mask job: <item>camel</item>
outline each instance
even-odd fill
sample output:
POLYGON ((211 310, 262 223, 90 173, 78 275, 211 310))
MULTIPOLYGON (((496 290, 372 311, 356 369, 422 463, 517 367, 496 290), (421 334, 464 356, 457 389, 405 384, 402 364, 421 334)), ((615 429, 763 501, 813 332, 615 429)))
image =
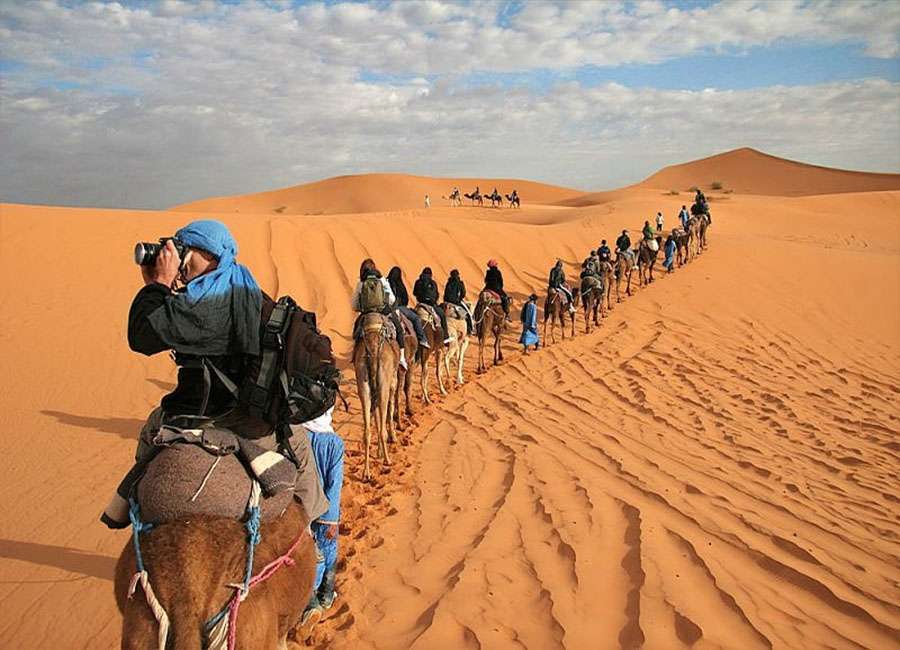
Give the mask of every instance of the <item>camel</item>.
POLYGON ((352 356, 363 415, 365 457, 364 480, 370 480, 370 447, 372 428, 372 415, 377 414, 377 424, 378 439, 383 457, 383 463, 387 468, 391 465, 387 447, 388 435, 393 440, 393 420, 391 410, 394 404, 393 398, 397 389, 398 369, 400 354, 399 347, 394 337, 390 334, 386 319, 379 313, 367 313, 362 316, 363 339, 355 343, 352 356))
POLYGON ((653 269, 660 250, 662 249, 662 237, 656 236, 657 250, 655 251, 651 249, 647 240, 642 240, 639 245, 637 253, 639 278, 639 287, 653 282, 653 269))
POLYGON ((475 310, 474 318, 479 348, 479 356, 477 370, 479 374, 486 372, 487 368, 484 359, 484 349, 488 335, 493 333, 494 339, 494 350, 493 361, 495 366, 502 362, 503 358, 501 346, 502 334, 505 328, 506 321, 499 296, 488 290, 483 290, 480 295, 475 310))
POLYGON ((701 253, 703 249, 707 248, 707 230, 710 224, 710 220, 708 212, 701 215, 700 214, 697 229, 697 254, 701 253))
POLYGON ((514 193, 513 195, 507 194, 505 195, 511 209, 512 208, 521 208, 520 199, 518 195, 514 193))
MULTIPOLYGON (((393 411, 397 430, 404 430, 400 409, 401 395, 405 397, 405 414, 408 419, 414 415, 410 393, 412 381, 412 370, 404 367, 398 363, 398 372, 397 385, 394 397, 394 404, 393 411)), ((418 342, 414 331, 409 331, 412 329, 410 323, 410 328, 406 330, 404 338, 404 344, 405 358, 409 360, 415 359, 418 349, 418 342)), ((407 321, 405 317, 401 316, 401 322, 407 321)))
POLYGON ((603 296, 604 289, 600 280, 595 276, 589 276, 582 279, 580 291, 584 314, 585 324, 585 331, 588 335, 591 330, 591 321, 594 325, 599 326, 598 312, 602 310, 603 296))
POLYGON ((632 263, 622 253, 617 251, 617 253, 614 264, 614 268, 617 303, 621 302, 620 285, 624 276, 627 280, 626 292, 628 296, 632 295, 630 286, 632 274, 634 267, 632 263))
POLYGON ((676 229, 672 231, 672 236, 676 244, 676 257, 679 268, 689 261, 690 254, 691 234, 690 230, 682 229, 676 229))
POLYGON ((602 280, 603 292, 605 296, 606 304, 605 312, 602 307, 602 296, 601 299, 601 313, 602 317, 606 317, 608 311, 612 310, 611 295, 613 285, 615 281, 615 271, 612 263, 607 260, 603 260, 600 264, 600 273, 602 280))
POLYGON ((479 206, 483 207, 484 203, 483 197, 480 192, 477 190, 471 194, 467 193, 464 193, 464 197, 471 200, 473 206, 477 202, 479 206))
POLYGON ((571 319, 571 335, 574 339, 575 333, 575 314, 569 312, 566 299, 561 290, 551 288, 548 293, 544 306, 544 318, 543 337, 546 345, 547 339, 547 330, 548 320, 550 323, 550 334, 552 342, 556 344, 555 331, 558 320, 561 332, 562 340, 565 341, 566 319, 571 319))
POLYGON ((442 198, 448 199, 450 207, 456 207, 462 205, 462 200, 459 189, 455 188, 452 193, 448 196, 442 198))
POLYGON ((456 382, 458 386, 464 384, 463 371, 465 354, 469 344, 467 322, 465 317, 459 318, 458 307, 445 302, 443 306, 447 320, 448 329, 451 341, 448 350, 444 356, 445 367, 448 379, 453 376, 451 370, 451 362, 456 362, 456 382))
POLYGON ((448 395, 443 382, 442 372, 443 356, 445 352, 443 330, 437 314, 433 312, 431 308, 421 303, 416 306, 415 311, 422 321, 426 337, 430 347, 420 347, 418 351, 418 359, 421 371, 421 386, 424 404, 433 404, 428 387, 428 365, 430 358, 434 354, 436 365, 436 374, 439 391, 441 395, 448 395))
MULTIPOLYGON (((167 648, 201 648, 204 625, 236 594, 230 584, 243 582, 247 553, 247 529, 240 521, 198 514, 186 519, 158 525, 139 536, 142 558, 153 592, 166 613, 169 623, 167 648)), ((308 519, 300 504, 292 503, 279 519, 261 525, 261 542, 255 547, 252 576, 257 577, 262 569, 283 556, 288 557, 270 577, 252 585, 245 600, 240 604, 236 621, 236 648, 287 648, 288 633, 297 626, 311 593, 316 567, 316 551, 312 537, 307 533, 308 519)), ((129 598, 130 585, 136 572, 136 558, 134 544, 130 540, 120 554, 115 570, 114 591, 118 607, 123 617, 121 647, 125 650, 140 650, 159 647, 160 626, 147 603, 143 586, 139 582, 133 596, 129 598)))
POLYGON ((491 195, 485 195, 484 199, 485 198, 491 200, 491 207, 502 207, 502 203, 503 199, 501 194, 495 190, 491 195))

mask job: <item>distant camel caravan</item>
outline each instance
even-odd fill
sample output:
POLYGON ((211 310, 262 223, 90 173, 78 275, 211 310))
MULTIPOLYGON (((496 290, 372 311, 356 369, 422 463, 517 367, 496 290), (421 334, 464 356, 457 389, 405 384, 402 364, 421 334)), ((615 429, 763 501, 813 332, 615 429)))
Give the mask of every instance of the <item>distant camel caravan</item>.
POLYGON ((450 194, 443 197, 448 200, 450 207, 462 206, 462 197, 469 199, 473 208, 476 204, 482 208, 486 201, 491 201, 491 207, 503 207, 504 195, 510 208, 521 208, 521 201, 516 189, 514 189, 511 194, 501 194, 496 188, 489 194, 482 194, 478 186, 472 192, 460 194, 459 188, 455 188, 450 194))

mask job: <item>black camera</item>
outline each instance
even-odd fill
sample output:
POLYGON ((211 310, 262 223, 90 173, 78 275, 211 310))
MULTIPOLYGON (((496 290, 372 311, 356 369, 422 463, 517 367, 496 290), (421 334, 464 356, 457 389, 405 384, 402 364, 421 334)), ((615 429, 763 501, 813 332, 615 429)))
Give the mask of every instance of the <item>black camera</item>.
POLYGON ((165 237, 159 239, 159 243, 140 242, 135 245, 134 254, 135 263, 139 265, 146 266, 155 264, 156 259, 166 242, 172 240, 180 258, 183 260, 188 249, 186 245, 173 237, 165 237))

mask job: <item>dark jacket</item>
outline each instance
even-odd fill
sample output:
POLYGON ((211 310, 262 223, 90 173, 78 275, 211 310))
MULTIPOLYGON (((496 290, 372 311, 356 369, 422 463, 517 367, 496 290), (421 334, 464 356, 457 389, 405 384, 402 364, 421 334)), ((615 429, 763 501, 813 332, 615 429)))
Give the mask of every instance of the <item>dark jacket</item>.
POLYGON ((461 305, 466 296, 466 290, 464 282, 458 277, 451 276, 446 283, 443 296, 444 301, 450 303, 461 305))
POLYGON ((492 268, 488 268, 485 277, 485 288, 492 291, 502 294, 503 292, 503 279, 502 274, 499 268, 494 267, 492 268))
MULTIPOLYGON (((159 336, 149 321, 150 314, 161 308, 170 291, 165 285, 155 283, 144 286, 136 295, 129 310, 128 329, 128 343, 132 350, 148 356, 171 349, 159 336)), ((175 352, 175 362, 179 366, 177 383, 173 391, 162 398, 161 406, 167 415, 199 415, 206 389, 203 369, 200 363, 200 357, 175 352)), ((220 415, 234 407, 234 398, 212 372, 209 399, 205 413, 209 415, 220 415)), ((245 357, 241 353, 235 355, 212 357, 208 360, 222 371, 239 386, 244 373, 245 357)))
POLYGON ((409 302, 409 296, 403 280, 398 278, 394 278, 389 275, 388 280, 396 299, 396 306, 408 306, 409 302))
POLYGON ((610 260, 611 256, 611 252, 609 247, 603 244, 598 250, 598 256, 601 261, 606 261, 610 260))
POLYGON ((422 275, 416 280, 413 291, 414 297, 421 303, 432 305, 436 305, 439 297, 438 288, 436 283, 430 275, 422 275))
POLYGON ((555 266, 550 271, 548 283, 550 288, 559 288, 565 283, 566 279, 565 274, 563 269, 555 266))
POLYGON ((617 249, 620 251, 625 251, 629 250, 631 246, 631 242, 630 237, 626 234, 622 234, 624 235, 620 235, 616 242, 617 249))

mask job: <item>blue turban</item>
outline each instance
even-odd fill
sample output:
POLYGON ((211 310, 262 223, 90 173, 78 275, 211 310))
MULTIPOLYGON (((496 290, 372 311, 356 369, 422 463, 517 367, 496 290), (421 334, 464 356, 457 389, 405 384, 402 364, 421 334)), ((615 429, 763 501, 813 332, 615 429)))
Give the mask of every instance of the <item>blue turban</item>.
POLYGON ((199 220, 191 223, 177 231, 175 238, 187 246, 207 251, 218 259, 216 268, 191 280, 183 292, 175 293, 167 299, 165 305, 150 315, 150 322, 162 339, 178 352, 200 355, 222 355, 234 353, 259 354, 259 335, 262 292, 249 270, 235 260, 238 250, 237 244, 226 226, 216 220, 199 220))

